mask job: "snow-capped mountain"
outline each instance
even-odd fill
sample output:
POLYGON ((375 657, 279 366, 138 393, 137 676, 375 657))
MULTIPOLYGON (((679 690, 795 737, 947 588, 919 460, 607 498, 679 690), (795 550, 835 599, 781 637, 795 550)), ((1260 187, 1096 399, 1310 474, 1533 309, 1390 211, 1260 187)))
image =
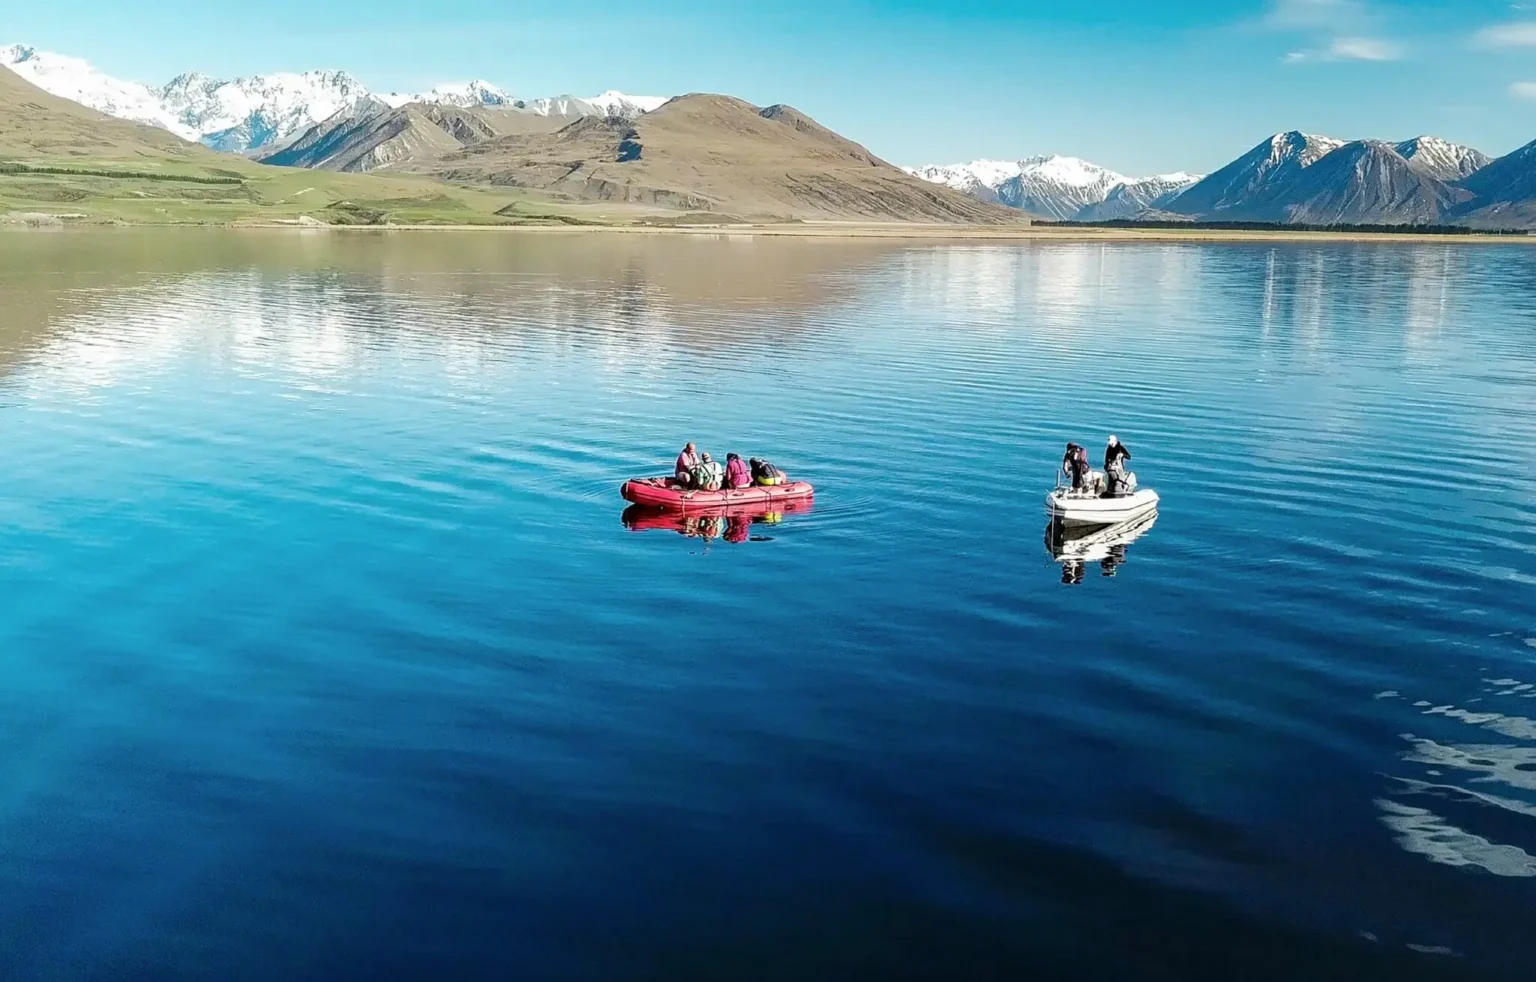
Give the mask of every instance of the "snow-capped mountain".
POLYGON ((1248 221, 1315 224, 1415 224, 1440 222, 1466 208, 1472 193, 1465 188, 1488 168, 1486 156, 1475 150, 1429 136, 1393 144, 1375 140, 1342 141, 1293 131, 1275 135, 1160 207, 1166 211, 1208 221, 1248 221))
POLYGON ((7 68, 49 93, 81 104, 109 115, 166 129, 188 140, 196 140, 199 133, 183 124, 166 108, 157 92, 141 84, 123 81, 107 76, 83 60, 41 51, 25 45, 0 46, 0 67, 7 68))
POLYGON ((998 202, 997 189, 1008 179, 1018 176, 1022 171, 1022 163, 1015 161, 1002 161, 981 159, 967 164, 943 165, 932 165, 921 167, 904 167, 903 170, 928 182, 941 184, 993 203, 998 202))
POLYGON ((1204 218, 1248 219, 1252 210, 1264 210, 1276 190, 1301 171, 1344 144, 1343 140, 1291 131, 1277 134, 1262 142, 1240 157, 1187 189, 1166 204, 1165 209, 1175 213, 1204 218))
POLYGON ((1000 203, 1034 214, 1055 219, 1072 219, 1085 207, 1102 202, 1113 188, 1127 183, 1131 180, 1120 174, 1076 158, 1054 155, 1020 160, 1020 173, 1004 181, 996 190, 1000 203))
POLYGON ((668 101, 665 97, 632 96, 612 90, 586 100, 568 96, 520 102, 504 89, 482 80, 442 84, 422 93, 372 93, 357 79, 342 71, 285 72, 219 80, 197 72, 182 74, 159 89, 110 77, 83 60, 36 50, 25 45, 0 46, 0 63, 46 91, 118 117, 154 125, 222 151, 242 152, 279 146, 303 134, 318 123, 354 109, 361 100, 372 98, 392 108, 414 102, 472 108, 507 108, 547 115, 640 115, 668 101))
POLYGON ((237 152, 280 143, 370 94, 361 83, 347 73, 314 71, 302 73, 276 73, 220 81, 198 73, 189 73, 177 77, 160 90, 161 101, 180 123, 196 132, 203 143, 218 150, 237 152))
POLYGON ((1103 201, 1088 206, 1079 211, 1075 217, 1079 221, 1108 221, 1131 218, 1149 209, 1158 209, 1202 178, 1198 175, 1177 172, 1142 179, 1132 180, 1112 188, 1103 201))
POLYGON ((915 176, 959 190, 988 201, 1000 203, 1044 217, 1061 220, 1077 219, 1087 214, 1086 220, 1103 220, 1107 217, 1125 217, 1145 208, 1152 200, 1161 198, 1199 179, 1182 173, 1145 178, 1129 178, 1108 169, 1077 158, 1053 155, 1014 161, 979 160, 964 164, 903 168, 915 176), (1105 207, 1112 198, 1116 204, 1105 207))
POLYGON ((517 107, 541 116, 617 116, 632 118, 655 109, 669 101, 668 97, 633 96, 611 90, 598 96, 587 98, 565 95, 529 100, 517 107))
POLYGON ((397 107, 413 103, 449 105, 465 108, 513 106, 516 101, 512 94, 501 88, 483 80, 440 84, 425 93, 396 93, 380 94, 376 97, 391 107, 397 107))
POLYGON ((643 96, 630 95, 614 90, 608 90, 600 95, 582 100, 603 111, 606 115, 630 118, 653 111, 670 100, 670 97, 643 96))
POLYGON ((1491 162, 1491 158, 1480 151, 1431 136, 1421 136, 1394 145, 1395 150, 1413 166, 1415 170, 1441 181, 1452 182, 1466 178, 1491 162))
POLYGON ((1388 224, 1420 224, 1437 222, 1450 209, 1470 195, 1418 170, 1391 144, 1379 141, 1364 140, 1348 143, 1323 156, 1307 168, 1296 171, 1275 191, 1267 204, 1256 204, 1251 210, 1254 216, 1275 221, 1324 225, 1355 223, 1388 224))

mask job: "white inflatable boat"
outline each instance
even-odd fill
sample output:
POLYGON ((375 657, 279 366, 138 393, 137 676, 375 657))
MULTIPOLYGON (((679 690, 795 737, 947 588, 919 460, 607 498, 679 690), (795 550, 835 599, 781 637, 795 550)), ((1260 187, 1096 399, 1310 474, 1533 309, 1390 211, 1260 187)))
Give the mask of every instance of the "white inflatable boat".
POLYGON ((1103 496, 1093 491, 1075 491, 1070 488, 1058 487, 1046 496, 1046 510, 1053 520, 1072 525, 1114 525, 1134 520, 1156 510, 1160 499, 1157 493, 1149 488, 1141 488, 1122 494, 1103 496))

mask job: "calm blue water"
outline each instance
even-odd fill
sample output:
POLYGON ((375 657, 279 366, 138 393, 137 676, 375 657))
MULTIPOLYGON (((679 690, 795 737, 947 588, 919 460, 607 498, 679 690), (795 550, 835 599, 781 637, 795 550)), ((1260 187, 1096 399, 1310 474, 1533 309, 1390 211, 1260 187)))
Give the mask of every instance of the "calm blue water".
POLYGON ((1105 979, 1529 978, 1536 884, 1536 253, 1522 246, 958 245, 564 235, 316 235, 182 231, 0 236, 0 958, 0 978, 19 979, 1105 979), (625 528, 619 482, 663 470, 688 438, 716 453, 764 454, 819 487, 814 508, 735 541, 625 528), (1154 526, 1110 556, 1063 563, 1047 548, 1041 501, 1067 438, 1099 452, 1112 431, 1165 501, 1154 526))

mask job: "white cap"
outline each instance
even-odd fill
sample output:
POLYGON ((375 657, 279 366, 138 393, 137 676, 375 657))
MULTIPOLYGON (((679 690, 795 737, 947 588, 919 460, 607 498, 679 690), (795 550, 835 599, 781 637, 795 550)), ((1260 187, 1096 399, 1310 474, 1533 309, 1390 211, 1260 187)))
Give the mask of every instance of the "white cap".
POLYGON ((1111 446, 1118 445, 1118 440, 1115 435, 1110 435, 1108 439, 1108 444, 1111 446))

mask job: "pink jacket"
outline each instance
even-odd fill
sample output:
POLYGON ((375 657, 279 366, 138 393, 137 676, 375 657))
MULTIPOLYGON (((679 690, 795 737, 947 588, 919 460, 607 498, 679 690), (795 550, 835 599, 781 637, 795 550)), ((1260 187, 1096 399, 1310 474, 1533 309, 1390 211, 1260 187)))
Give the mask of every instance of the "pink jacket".
POLYGON ((727 461, 726 487, 737 489, 750 487, 753 483, 750 468, 746 461, 738 457, 727 461))

